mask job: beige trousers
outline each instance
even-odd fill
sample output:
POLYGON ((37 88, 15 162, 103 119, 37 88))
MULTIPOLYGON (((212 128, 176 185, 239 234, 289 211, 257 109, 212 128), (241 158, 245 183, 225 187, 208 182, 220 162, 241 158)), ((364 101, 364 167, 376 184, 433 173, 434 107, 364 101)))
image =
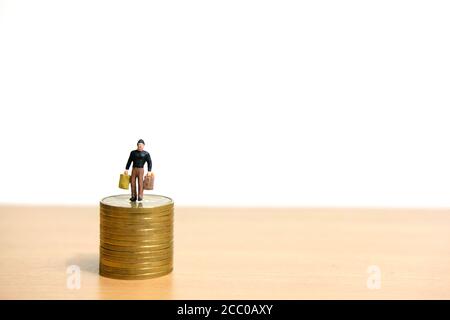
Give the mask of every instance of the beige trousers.
POLYGON ((144 186, 143 188, 144 176, 144 168, 137 168, 133 167, 132 169, 131 180, 131 194, 132 196, 136 196, 136 177, 138 180, 138 197, 139 197, 143 198, 143 194, 144 186))

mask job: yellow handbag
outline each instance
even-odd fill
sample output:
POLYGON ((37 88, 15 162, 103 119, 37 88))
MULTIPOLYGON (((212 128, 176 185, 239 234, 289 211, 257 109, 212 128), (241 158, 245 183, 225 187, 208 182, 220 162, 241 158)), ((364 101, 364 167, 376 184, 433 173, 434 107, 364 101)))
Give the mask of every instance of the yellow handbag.
POLYGON ((119 188, 128 190, 129 188, 130 181, 130 177, 129 175, 121 174, 120 173, 119 188))

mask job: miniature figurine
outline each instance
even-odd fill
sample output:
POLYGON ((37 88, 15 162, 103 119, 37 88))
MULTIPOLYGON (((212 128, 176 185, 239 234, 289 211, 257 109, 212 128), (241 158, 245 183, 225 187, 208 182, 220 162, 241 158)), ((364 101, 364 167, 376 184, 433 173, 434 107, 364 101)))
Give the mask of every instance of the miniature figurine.
POLYGON ((141 201, 143 200, 144 184, 144 168, 145 162, 147 162, 148 168, 147 176, 151 176, 152 162, 149 152, 143 150, 145 145, 144 141, 141 138, 137 143, 137 149, 130 152, 129 158, 126 165, 126 169, 124 174, 128 175, 127 174, 132 161, 133 165, 131 177, 131 196, 130 201, 135 202, 136 200, 141 201), (138 194, 136 194, 136 177, 138 180, 138 194))

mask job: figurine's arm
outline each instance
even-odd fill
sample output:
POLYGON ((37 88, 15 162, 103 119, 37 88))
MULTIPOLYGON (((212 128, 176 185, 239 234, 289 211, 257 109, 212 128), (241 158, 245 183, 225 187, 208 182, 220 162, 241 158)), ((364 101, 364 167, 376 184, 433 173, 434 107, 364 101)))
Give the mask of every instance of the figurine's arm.
POLYGON ((128 170, 133 160, 133 151, 131 151, 126 165, 126 170, 128 170))
POLYGON ((152 166, 152 161, 149 153, 147 153, 146 162, 147 160, 148 168, 148 173, 151 172, 152 166))

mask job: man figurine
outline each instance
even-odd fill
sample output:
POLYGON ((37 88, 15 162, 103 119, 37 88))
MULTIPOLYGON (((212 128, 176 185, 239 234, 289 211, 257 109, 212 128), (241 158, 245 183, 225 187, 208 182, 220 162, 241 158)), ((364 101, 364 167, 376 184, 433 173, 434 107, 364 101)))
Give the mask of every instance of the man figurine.
POLYGON ((129 158, 126 165, 126 169, 124 174, 128 175, 128 169, 133 161, 133 165, 131 177, 131 196, 130 201, 135 202, 136 200, 136 195, 138 201, 143 201, 143 194, 144 186, 143 188, 144 176, 144 165, 147 161, 148 169, 147 176, 151 176, 152 161, 149 153, 143 150, 145 143, 141 138, 137 143, 137 149, 130 152, 129 158), (136 194, 136 178, 138 178, 138 197, 136 194))

